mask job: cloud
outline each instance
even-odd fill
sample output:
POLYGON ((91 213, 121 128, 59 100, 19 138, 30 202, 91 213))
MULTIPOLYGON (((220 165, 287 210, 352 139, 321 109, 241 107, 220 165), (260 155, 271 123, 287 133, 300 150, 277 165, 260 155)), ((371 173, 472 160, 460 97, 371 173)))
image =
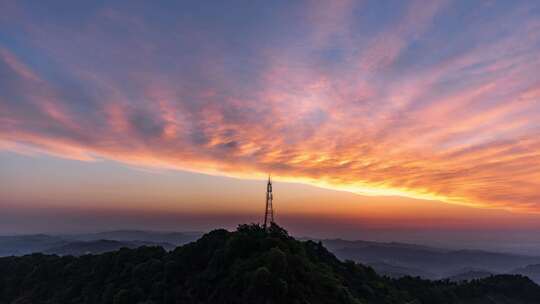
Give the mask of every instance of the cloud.
POLYGON ((440 2, 400 4, 390 11, 377 2, 344 2, 339 5, 324 6, 305 4, 268 10, 254 5, 241 15, 208 19, 214 9, 191 4, 181 8, 193 13, 169 18, 167 10, 113 5, 76 12, 80 19, 56 19, 50 12, 36 19, 32 10, 18 10, 17 18, 3 17, 2 21, 20 25, 20 33, 9 29, 4 35, 18 41, 18 45, 0 40, 0 107, 0 148, 27 153, 31 149, 85 161, 105 158, 131 164, 245 177, 263 176, 270 171, 278 178, 371 195, 398 195, 442 200, 453 203, 531 212, 540 211, 538 192, 540 168, 540 55, 540 28, 534 9, 523 3, 509 10, 504 4, 468 9, 457 3, 440 2), (164 18, 149 18, 153 14, 164 18))

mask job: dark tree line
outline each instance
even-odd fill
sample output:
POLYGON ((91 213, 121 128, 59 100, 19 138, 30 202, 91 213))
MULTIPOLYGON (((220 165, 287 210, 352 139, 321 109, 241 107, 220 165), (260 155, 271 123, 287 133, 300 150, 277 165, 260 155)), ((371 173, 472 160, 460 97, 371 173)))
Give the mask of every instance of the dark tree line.
POLYGON ((431 281, 408 277, 396 280, 378 276, 371 268, 350 261, 342 262, 324 248, 321 243, 296 241, 281 227, 274 225, 267 231, 257 225, 242 225, 234 232, 215 230, 205 235, 197 241, 177 248, 169 253, 159 247, 143 247, 136 249, 122 249, 115 252, 77 257, 36 254, 19 257, 0 258, 0 304, 9 303, 89 303, 119 304, 130 303, 266 303, 296 303, 300 304, 337 303, 373 303, 377 304, 408 303, 426 304, 431 303, 507 303, 512 304, 527 303, 540 303, 540 287, 525 277, 502 275, 460 284, 444 281, 431 281))

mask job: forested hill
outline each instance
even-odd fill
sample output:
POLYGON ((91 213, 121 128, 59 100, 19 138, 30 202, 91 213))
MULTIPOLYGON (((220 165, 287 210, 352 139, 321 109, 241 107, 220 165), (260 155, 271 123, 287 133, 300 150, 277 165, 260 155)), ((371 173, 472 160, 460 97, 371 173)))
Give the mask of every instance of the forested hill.
POLYGON ((450 303, 500 304, 540 303, 540 287, 524 277, 507 275, 490 277, 464 284, 439 281, 427 281, 409 277, 395 280, 378 276, 371 268, 351 262, 341 262, 320 244, 311 241, 301 242, 292 238, 280 227, 273 225, 268 232, 257 225, 242 225, 234 232, 215 230, 205 235, 197 241, 168 252, 159 247, 143 247, 136 249, 127 249, 96 255, 86 255, 78 257, 36 254, 19 257, 0 258, 0 303, 34 304, 43 303, 261 303, 313 303, 435 303, 439 304, 450 303))

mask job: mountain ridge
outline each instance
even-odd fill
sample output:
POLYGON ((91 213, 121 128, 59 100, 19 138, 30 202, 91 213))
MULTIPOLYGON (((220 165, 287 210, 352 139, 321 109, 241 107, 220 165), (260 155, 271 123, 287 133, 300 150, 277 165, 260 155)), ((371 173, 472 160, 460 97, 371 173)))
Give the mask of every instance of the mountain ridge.
POLYGON ((131 303, 239 303, 295 303, 393 304, 410 303, 421 304, 438 303, 459 304, 463 303, 488 304, 530 304, 540 302, 540 287, 525 277, 517 275, 500 275, 465 283, 455 283, 448 281, 431 281, 408 277, 395 280, 377 275, 372 268, 349 261, 342 262, 319 242, 309 241, 297 241, 279 226, 273 225, 267 230, 257 225, 242 225, 234 232, 218 229, 206 234, 196 241, 180 246, 169 252, 159 247, 140 247, 136 249, 123 248, 117 251, 94 255, 84 255, 80 257, 37 254, 15 257, 0 258, 0 303, 110 303, 114 304, 131 303))

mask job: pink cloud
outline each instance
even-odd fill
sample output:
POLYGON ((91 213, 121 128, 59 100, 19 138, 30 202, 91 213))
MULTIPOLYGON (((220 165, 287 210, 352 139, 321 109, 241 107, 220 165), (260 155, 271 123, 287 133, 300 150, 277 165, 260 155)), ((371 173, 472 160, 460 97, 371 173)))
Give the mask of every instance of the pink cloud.
MULTIPOLYGON (((159 33, 168 39, 161 40, 151 35, 153 28, 142 19, 123 15, 117 11, 101 12, 97 18, 106 18, 108 22, 133 24, 133 34, 116 38, 97 22, 78 31, 67 27, 60 32, 45 26, 36 33, 30 30, 31 44, 61 67, 54 77, 46 77, 6 48, 0 48, 1 62, 18 77, 10 77, 12 94, 0 95, 0 109, 8 109, 10 114, 0 114, 0 149, 23 150, 30 147, 56 155, 87 161, 105 158, 139 166, 161 167, 242 177, 261 176, 270 170, 278 178, 371 195, 398 195, 441 200, 454 203, 532 212, 540 211, 538 196, 540 164, 538 69, 540 65, 534 22, 520 22, 513 33, 475 47, 465 46, 456 51, 451 44, 429 35, 436 19, 451 3, 422 1, 407 5, 397 20, 366 38, 354 36, 357 7, 354 2, 342 2, 313 7, 304 15, 307 29, 284 39, 286 43, 251 48, 240 56, 230 51, 231 46, 200 28, 193 31, 159 33), (419 57, 405 58, 411 44, 421 38, 432 41, 419 57), (64 36, 73 37, 78 47, 75 51, 65 44, 64 36), (97 41, 96 50, 88 51, 97 41)), ((472 33, 460 33, 456 43, 488 33, 495 24, 490 23, 472 33)), ((260 43, 256 34, 248 37, 260 43)), ((233 39, 236 32, 226 32, 233 39)))

